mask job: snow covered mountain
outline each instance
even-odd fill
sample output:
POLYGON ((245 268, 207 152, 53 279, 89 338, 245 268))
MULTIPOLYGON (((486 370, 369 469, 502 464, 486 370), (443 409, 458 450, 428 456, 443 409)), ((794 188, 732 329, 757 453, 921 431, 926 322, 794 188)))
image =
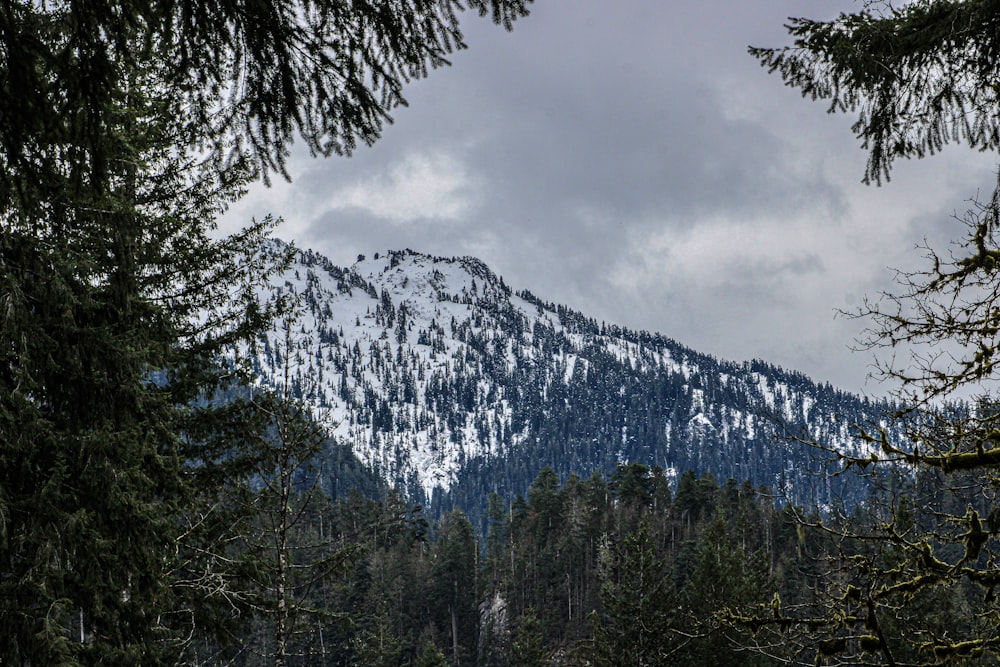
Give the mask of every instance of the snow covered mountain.
POLYGON ((789 431, 842 448, 856 447, 849 425, 877 419, 886 406, 850 395, 762 362, 730 363, 702 355, 660 335, 599 323, 565 307, 543 302, 526 291, 514 292, 482 262, 473 258, 440 258, 405 250, 361 256, 351 268, 340 268, 313 251, 299 251, 290 269, 261 296, 268 299, 293 297, 300 305, 298 318, 277 323, 253 350, 245 350, 263 383, 285 388, 306 401, 336 439, 351 446, 357 456, 384 478, 419 499, 481 500, 489 490, 505 494, 523 493, 542 465, 550 465, 563 475, 608 471, 618 462, 639 461, 676 475, 689 470, 786 489, 797 502, 827 504, 844 491, 841 480, 811 475, 824 464, 816 451, 778 436, 789 431))

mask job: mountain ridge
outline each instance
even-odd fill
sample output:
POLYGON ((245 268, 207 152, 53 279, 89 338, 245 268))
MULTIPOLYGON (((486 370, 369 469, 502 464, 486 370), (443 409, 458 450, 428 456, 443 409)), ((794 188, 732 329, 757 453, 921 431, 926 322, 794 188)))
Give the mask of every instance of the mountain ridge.
POLYGON ((861 491, 822 475, 823 456, 783 438, 788 433, 841 449, 857 450, 849 425, 878 420, 889 404, 853 395, 762 361, 730 362, 697 352, 662 335, 599 322, 571 308, 541 300, 526 290, 514 291, 482 261, 473 257, 436 257, 407 249, 359 257, 351 267, 339 267, 314 250, 298 250, 290 268, 258 295, 263 301, 289 297, 300 303, 298 320, 279 322, 245 351, 262 383, 279 387, 287 374, 290 392, 304 400, 336 440, 350 445, 360 459, 389 482, 420 501, 468 503, 490 491, 522 494, 538 469, 548 464, 563 475, 606 471, 618 463, 637 461, 662 468, 669 477, 690 469, 771 486, 801 503, 827 505, 861 491))

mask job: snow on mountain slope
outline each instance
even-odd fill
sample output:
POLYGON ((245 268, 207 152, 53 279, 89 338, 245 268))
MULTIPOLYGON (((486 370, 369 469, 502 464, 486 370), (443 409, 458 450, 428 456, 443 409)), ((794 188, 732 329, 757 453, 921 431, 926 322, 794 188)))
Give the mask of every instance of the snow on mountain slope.
POLYGON ((260 295, 262 299, 295 298, 299 316, 277 323, 248 354, 262 382, 302 397, 337 439, 350 444, 358 456, 391 482, 426 495, 451 488, 468 464, 528 455, 598 467, 616 459, 644 458, 671 471, 700 467, 719 474, 766 477, 755 482, 787 485, 799 471, 774 444, 776 420, 807 429, 810 436, 846 448, 855 446, 847 428, 855 416, 876 414, 877 406, 759 362, 731 364, 700 355, 662 336, 600 324, 564 307, 543 303, 527 292, 515 293, 481 261, 473 258, 440 258, 405 250, 375 254, 343 269, 311 250, 298 252, 291 268, 260 295))

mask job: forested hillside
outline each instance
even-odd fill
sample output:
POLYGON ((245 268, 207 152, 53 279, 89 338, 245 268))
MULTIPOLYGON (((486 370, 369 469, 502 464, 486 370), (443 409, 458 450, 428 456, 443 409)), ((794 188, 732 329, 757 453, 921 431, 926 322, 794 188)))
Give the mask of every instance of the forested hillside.
MULTIPOLYGON (((851 427, 882 422, 890 405, 857 397, 759 361, 733 364, 700 354, 661 335, 600 323, 568 308, 544 302, 527 291, 515 292, 478 259, 433 257, 406 250, 377 254, 342 269, 311 250, 298 252, 292 265, 260 294, 265 302, 297 302, 297 315, 278 322, 249 349, 236 354, 249 359, 265 386, 287 386, 290 394, 302 398, 337 441, 352 448, 363 462, 409 497, 432 505, 435 512, 458 506, 479 518, 487 493, 521 494, 543 466, 551 466, 559 475, 609 473, 622 461, 660 467, 674 485, 686 470, 766 484, 797 504, 819 507, 854 503, 868 492, 850 476, 834 478, 824 474, 829 457, 798 440, 815 441, 836 450, 859 452, 851 427)), ((890 435, 902 437, 898 425, 890 435)))

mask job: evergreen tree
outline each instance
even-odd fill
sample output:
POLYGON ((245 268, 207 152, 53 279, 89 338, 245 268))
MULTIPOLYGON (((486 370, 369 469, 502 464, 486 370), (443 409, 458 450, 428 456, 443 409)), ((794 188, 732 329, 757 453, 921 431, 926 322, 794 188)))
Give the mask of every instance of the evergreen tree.
POLYGON ((696 551, 696 564, 681 593, 682 605, 688 617, 680 626, 686 625, 689 633, 701 635, 681 652, 688 664, 741 666, 767 663, 743 649, 751 640, 744 634, 738 634, 725 627, 715 627, 714 616, 723 611, 737 614, 751 612, 762 600, 770 582, 762 559, 746 553, 742 548, 732 545, 732 538, 722 517, 717 517, 700 536, 696 551))
POLYGON ((601 592, 605 615, 595 630, 593 652, 594 665, 618 665, 652 666, 671 663, 674 655, 686 642, 684 636, 676 632, 675 620, 679 607, 677 597, 670 584, 671 580, 665 563, 656 553, 654 541, 648 520, 643 520, 636 531, 625 537, 624 542, 608 554, 601 592))
POLYGON ((351 664, 359 667, 393 667, 399 664, 402 648, 398 637, 390 620, 390 615, 386 607, 386 603, 383 599, 378 605, 373 614, 366 618, 366 622, 355 635, 353 649, 354 660, 351 664))
POLYGON ((549 657, 543 646, 538 620, 533 611, 529 608, 526 613, 522 616, 514 634, 510 650, 510 659, 509 664, 521 667, 546 667, 549 663, 549 657))
MULTIPOLYGON (((268 222, 222 242, 210 239, 212 220, 255 177, 282 170, 290 142, 297 133, 316 154, 349 153, 359 141, 374 142, 408 80, 444 63, 447 52, 464 46, 453 1, 395 3, 390 13, 381 5, 336 2, 280 3, 60 0, 42 3, 4 3, 0 10, 0 341, 0 562, 0 660, 5 664, 175 664, 197 625, 206 629, 209 599, 225 592, 202 546, 216 544, 222 480, 247 472, 231 469, 226 452, 253 424, 239 404, 213 410, 206 404, 240 375, 220 365, 220 356, 258 331, 265 316, 253 302, 254 284, 283 261, 263 248, 268 222)), ((524 0, 471 2, 465 5, 507 26, 526 11, 524 0)))
MULTIPOLYGON (((832 452, 847 468, 861 471, 879 490, 865 516, 798 517, 800 531, 809 524, 833 542, 818 605, 782 609, 768 621, 759 617, 755 624, 779 631, 787 647, 799 642, 798 656, 855 664, 994 662, 997 657, 999 611, 992 592, 1000 574, 996 566, 998 522, 988 520, 997 502, 995 465, 999 460, 996 399, 986 392, 976 405, 948 402, 956 390, 986 391, 980 382, 996 378, 997 322, 1000 192, 997 188, 989 202, 977 202, 961 221, 968 227, 962 242, 945 256, 928 247, 929 270, 899 275, 900 292, 866 304, 858 314, 871 319, 869 348, 893 348, 893 362, 879 366, 879 374, 899 382, 902 408, 878 424, 858 424, 859 454, 832 452), (934 494, 913 496, 917 489, 900 487, 898 480, 916 476, 924 483, 939 474, 944 483, 934 494), (955 615, 934 601, 946 597, 954 600, 955 615), (889 422, 905 431, 906 438, 893 437, 889 422)), ((953 140, 990 152, 1000 148, 997 88, 1000 9, 991 2, 931 0, 900 5, 875 3, 827 22, 794 19, 788 27, 796 42, 790 48, 750 50, 768 67, 809 96, 830 100, 832 111, 859 110, 854 130, 869 153, 865 181, 888 179, 891 164, 899 157, 925 157, 953 140)), ((800 545, 814 533, 800 532, 800 545)))
POLYGON ((436 646, 432 642, 428 641, 424 646, 421 653, 418 658, 417 662, 415 663, 416 667, 447 667, 447 661, 442 651, 436 646))
MULTIPOLYGON (((35 136, 27 142, 39 148, 29 166, 13 165, 3 175, 10 189, 0 193, 5 231, 0 237, 0 281, 4 303, 0 329, 0 402, 0 483, 6 538, 0 546, 0 620, 6 628, 0 640, 0 660, 7 664, 77 664, 108 660, 126 664, 174 662, 202 609, 216 582, 206 580, 195 552, 188 551, 208 524, 200 499, 216 503, 225 420, 247 416, 237 403, 222 411, 195 406, 228 386, 234 373, 217 364, 218 355, 259 326, 264 315, 250 299, 254 281, 265 279, 281 258, 268 256, 260 244, 271 223, 257 224, 242 234, 220 242, 208 239, 206 223, 240 183, 192 181, 185 162, 191 150, 173 146, 172 102, 159 100, 155 69, 141 74, 128 68, 109 93, 114 114, 104 119, 97 159, 86 143, 99 138, 35 136), (33 171, 51 166, 44 176, 33 171)), ((87 54, 78 26, 48 16, 40 33, 87 54)), ((63 126, 68 134, 90 124, 90 108, 72 110, 63 126)), ((251 423, 230 422, 230 442, 251 423)), ((20 4, 15 14, 33 12, 20 4)))
POLYGON ((892 162, 898 158, 919 158, 938 152, 949 142, 958 141, 980 150, 1000 149, 1000 123, 997 116, 998 98, 995 84, 1000 76, 1000 36, 996 35, 1000 9, 986 0, 929 0, 894 6, 888 3, 869 3, 859 12, 845 13, 830 21, 793 18, 787 28, 795 43, 790 47, 749 49, 771 72, 778 71, 787 84, 801 89, 803 96, 830 100, 830 111, 860 111, 853 130, 870 154, 864 181, 888 179, 892 162))
POLYGON ((504 552, 507 545, 507 536, 505 532, 506 519, 503 499, 495 493, 491 492, 487 497, 486 521, 487 521, 485 552, 485 566, 490 584, 495 587, 499 581, 504 570, 505 564, 504 552))
POLYGON ((471 524, 460 510, 455 510, 444 518, 439 528, 439 533, 431 553, 433 561, 431 572, 432 583, 431 600, 435 607, 437 624, 447 638, 451 663, 455 667, 464 664, 470 664, 476 654, 478 622, 476 566, 477 545, 471 524))

